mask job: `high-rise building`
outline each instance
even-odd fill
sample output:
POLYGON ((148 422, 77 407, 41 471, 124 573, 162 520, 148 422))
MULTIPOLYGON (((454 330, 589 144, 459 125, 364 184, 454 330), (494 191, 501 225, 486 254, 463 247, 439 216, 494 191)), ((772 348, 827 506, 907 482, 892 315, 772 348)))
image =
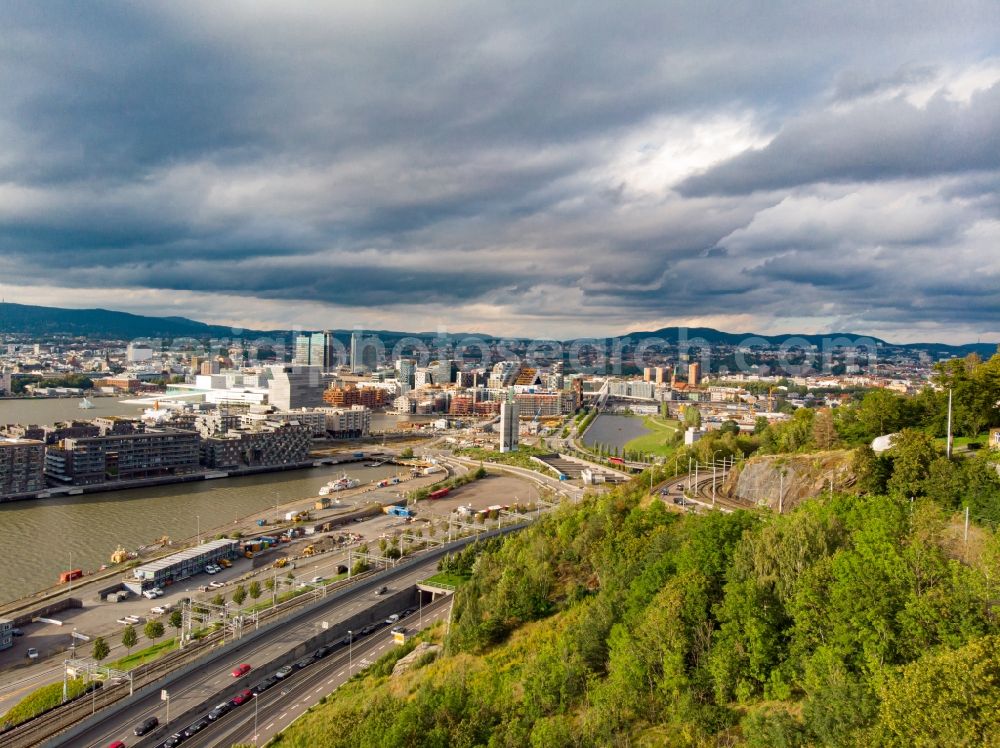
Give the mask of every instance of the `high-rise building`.
POLYGON ((658 385, 662 385, 667 383, 669 367, 660 366, 655 368, 655 383, 658 385))
POLYGON ((691 362, 688 366, 688 384, 691 386, 697 386, 700 382, 700 364, 696 362, 691 362))
POLYGON ((364 365, 362 359, 362 342, 363 334, 357 330, 352 333, 351 338, 350 365, 352 373, 358 374, 364 372, 364 365))
POLYGON ((126 351, 127 363, 135 363, 149 361, 153 358, 153 350, 149 345, 140 343, 132 342, 128 344, 126 351))
POLYGON ((411 359, 399 359, 395 361, 396 376, 397 380, 407 385, 411 388, 414 387, 414 378, 416 370, 416 362, 411 359))
POLYGON ((4 370, 0 371, 0 392, 7 394, 12 394, 12 375, 10 371, 4 370))
POLYGON ((336 354, 335 339, 331 331, 301 334, 295 337, 294 363, 303 366, 318 366, 327 371, 337 366, 338 362, 336 354))
POLYGON ((501 403, 500 408, 500 452, 507 452, 517 451, 518 447, 519 427, 519 407, 517 403, 508 400, 501 403))
POLYGON ((645 367, 643 371, 643 381, 648 382, 653 381, 654 375, 654 367, 645 367))

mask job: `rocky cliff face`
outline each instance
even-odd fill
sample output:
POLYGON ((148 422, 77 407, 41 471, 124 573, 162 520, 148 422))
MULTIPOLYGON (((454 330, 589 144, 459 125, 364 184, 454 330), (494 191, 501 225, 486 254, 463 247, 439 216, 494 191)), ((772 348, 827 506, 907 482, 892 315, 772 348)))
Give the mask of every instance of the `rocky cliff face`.
POLYGON ((774 510, 789 511, 804 500, 829 490, 832 479, 834 491, 843 491, 853 486, 855 478, 850 469, 853 453, 847 449, 807 454, 771 455, 753 457, 729 473, 722 489, 725 496, 769 507, 774 510))

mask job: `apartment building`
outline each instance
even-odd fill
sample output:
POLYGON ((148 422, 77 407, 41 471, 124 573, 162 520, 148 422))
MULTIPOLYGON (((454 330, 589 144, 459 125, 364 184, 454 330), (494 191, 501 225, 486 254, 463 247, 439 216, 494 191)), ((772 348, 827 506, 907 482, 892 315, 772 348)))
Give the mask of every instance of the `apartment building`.
POLYGON ((118 433, 109 430, 105 435, 94 437, 68 438, 57 444, 49 446, 45 453, 45 475, 53 481, 67 485, 90 485, 193 473, 199 470, 199 436, 196 432, 167 427, 142 429, 139 423, 129 432, 123 423, 113 425, 118 433))
POLYGON ((11 438, 0 438, 0 501, 16 496, 34 493, 45 489, 44 470, 45 444, 39 440, 11 438))

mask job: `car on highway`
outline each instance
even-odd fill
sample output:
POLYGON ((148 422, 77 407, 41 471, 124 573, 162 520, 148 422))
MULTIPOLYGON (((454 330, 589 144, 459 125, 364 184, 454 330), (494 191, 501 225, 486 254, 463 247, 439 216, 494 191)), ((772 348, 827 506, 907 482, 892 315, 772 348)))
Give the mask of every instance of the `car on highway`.
POLYGON ((37 660, 40 656, 37 648, 29 647, 26 654, 29 660, 37 660))
POLYGON ((237 678, 241 677, 245 675, 251 671, 251 665, 244 663, 234 668, 231 673, 232 677, 237 678))
POLYGON ((257 684, 251 689, 252 693, 259 694, 271 688, 279 682, 279 678, 274 675, 272 675, 257 684))
POLYGON ((126 744, 122 741, 118 740, 109 744, 107 748, 126 748, 126 744))
POLYGON ((388 591, 388 587, 384 585, 382 586, 376 590, 374 594, 377 596, 381 596, 387 593, 388 591))
POLYGON ((158 726, 159 722, 157 717, 153 716, 148 718, 134 728, 134 735, 138 736, 142 736, 150 732, 158 726))
POLYGON ((296 669, 301 669, 307 667, 315 662, 314 655, 309 655, 293 663, 296 669))
POLYGON ((234 706, 239 706, 249 700, 252 696, 252 692, 248 689, 244 689, 235 695, 229 702, 234 706))
POLYGON ((209 719, 203 718, 198 721, 189 725, 183 732, 184 737, 191 737, 210 725, 209 719))
POLYGON ((283 679, 291 675, 295 668, 291 665, 285 665, 275 672, 275 677, 279 679, 283 679))
POLYGON ((399 634, 404 634, 407 630, 405 626, 397 626, 391 629, 391 633, 394 635, 399 634))
POLYGON ((392 625, 399 621, 401 617, 400 614, 390 614, 385 621, 385 625, 392 625))
POLYGON ((161 744, 161 748, 174 748, 182 743, 186 737, 182 732, 176 732, 169 737, 161 744))
POLYGON ((210 721, 214 721, 223 716, 231 710, 234 707, 227 701, 217 705, 209 712, 207 716, 210 721))
POLYGON ((321 576, 314 576, 311 581, 312 584, 319 584, 325 581, 325 577, 321 576))

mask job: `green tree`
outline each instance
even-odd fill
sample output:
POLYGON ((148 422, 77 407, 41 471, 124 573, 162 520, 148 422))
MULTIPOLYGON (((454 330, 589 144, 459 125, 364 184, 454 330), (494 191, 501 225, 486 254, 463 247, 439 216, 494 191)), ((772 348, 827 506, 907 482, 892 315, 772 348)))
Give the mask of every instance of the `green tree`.
POLYGON ((695 405, 689 405, 684 407, 684 426, 689 427, 700 428, 702 422, 700 410, 695 405))
POLYGON ((892 471, 892 464, 889 458, 876 454, 870 446, 865 445, 856 449, 853 454, 851 470, 856 477, 858 489, 863 493, 876 495, 885 493, 888 481, 892 471))
POLYGON ((123 629, 121 641, 122 645, 126 647, 127 653, 130 653, 131 648, 137 644, 138 640, 138 635, 134 627, 130 624, 123 629))
POLYGON ((733 435, 737 435, 741 432, 738 423, 733 420, 730 419, 723 421, 719 428, 720 435, 728 433, 733 435))
POLYGON ((812 433, 812 440, 817 448, 821 450, 828 450, 833 448, 837 440, 837 434, 834 423, 833 415, 829 409, 823 409, 818 412, 813 420, 812 433))
POLYGON ((95 661, 100 662, 107 658, 110 653, 110 646, 104 638, 100 636, 94 639, 92 649, 92 657, 95 661))
POLYGON ((158 621, 148 621, 144 628, 144 632, 147 638, 154 641, 164 635, 164 627, 162 623, 158 621))
POLYGON ((183 613, 179 610, 174 610, 170 615, 168 621, 171 627, 178 631, 183 627, 183 613))
POLYGON ((892 391, 882 388, 871 391, 866 395, 857 409, 858 419, 870 438, 894 432, 899 428, 901 404, 901 397, 892 391))
POLYGON ((247 590, 242 584, 237 586, 232 595, 232 600, 237 606, 241 606, 246 599, 247 595, 247 590))
POLYGON ((1000 735, 1000 690, 996 685, 1000 676, 1000 639, 994 635, 976 639, 956 650, 930 651, 916 661, 905 666, 897 675, 889 677, 880 691, 881 700, 877 727, 870 743, 891 747, 997 745, 1000 735))
POLYGON ((889 452, 893 461, 892 475, 888 483, 888 490, 894 495, 904 497, 923 495, 924 482, 929 474, 931 463, 939 456, 932 438, 925 433, 914 429, 904 429, 894 438, 889 452))
POLYGON ((262 592, 261 586, 258 580, 252 580, 248 588, 248 594, 252 600, 257 600, 261 596, 262 592))
POLYGON ((220 606, 224 605, 225 601, 224 597, 221 593, 217 593, 211 601, 212 605, 220 606))
POLYGON ((405 447, 400 453, 400 457, 404 459, 412 459, 414 455, 414 451, 413 451, 412 447, 405 447))

